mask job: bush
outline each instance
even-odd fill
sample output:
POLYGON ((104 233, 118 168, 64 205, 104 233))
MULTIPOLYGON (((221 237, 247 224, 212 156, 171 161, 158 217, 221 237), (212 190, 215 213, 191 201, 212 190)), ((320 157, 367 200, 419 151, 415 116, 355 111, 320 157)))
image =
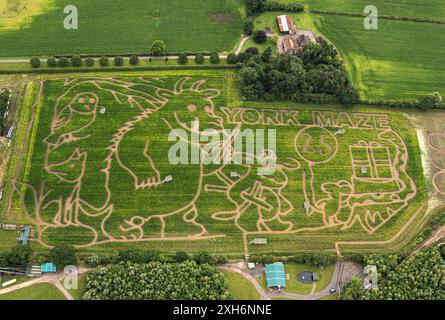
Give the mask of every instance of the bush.
POLYGON ((28 246, 15 246, 8 251, 0 254, 0 266, 14 267, 25 266, 30 263, 33 255, 33 249, 28 246))
POLYGON ((81 67, 82 65, 82 58, 79 56, 75 56, 71 58, 71 63, 73 67, 81 67))
POLYGON ((113 262, 114 259, 110 256, 106 255, 102 255, 94 254, 85 258, 85 263, 90 266, 95 267, 107 265, 113 262))
POLYGON ((60 67, 65 68, 69 66, 69 59, 65 57, 63 57, 58 60, 57 65, 60 67))
POLYGON ((210 57, 210 62, 213 64, 219 64, 220 62, 220 58, 218 54, 216 52, 214 55, 213 53, 210 57))
POLYGON ((55 58, 54 57, 50 57, 47 59, 47 63, 48 67, 55 67, 57 66, 57 62, 55 58))
POLYGON ((95 63, 94 59, 90 57, 89 57, 85 59, 85 63, 87 67, 93 67, 95 63))
POLYGON ((196 261, 197 264, 202 265, 200 264, 205 264, 214 265, 215 263, 215 259, 209 253, 205 252, 198 252, 193 256, 193 260, 196 261))
POLYGON ((134 55, 130 56, 130 57, 129 61, 131 65, 138 65, 139 61, 139 57, 135 55, 134 55))
POLYGON ((268 63, 269 63, 272 56, 272 49, 271 47, 267 47, 265 51, 262 53, 261 58, 263 62, 268 63))
POLYGON ((243 26, 244 32, 245 34, 249 36, 252 35, 254 28, 254 23, 252 18, 250 16, 249 19, 248 17, 244 23, 244 28, 243 26))
POLYGON ((227 63, 230 64, 236 64, 238 61, 237 55, 233 53, 230 53, 227 57, 227 63))
POLYGON ((186 252, 182 251, 177 251, 173 259, 174 261, 180 263, 189 260, 189 256, 186 252))
POLYGON ((341 104, 350 106, 355 104, 359 102, 359 92, 350 86, 346 87, 341 93, 339 97, 339 100, 341 104))
POLYGON ((178 58, 178 63, 181 64, 186 64, 188 62, 188 58, 187 54, 183 53, 181 53, 178 58))
POLYGON ((247 48, 245 52, 249 53, 251 55, 258 55, 259 53, 259 51, 257 47, 250 47, 248 48, 247 48))
POLYGON ((122 57, 118 56, 114 58, 114 62, 115 66, 119 66, 119 67, 123 65, 124 63, 124 59, 122 57))
POLYGON ((256 43, 260 44, 266 42, 267 38, 267 35, 265 31, 263 30, 255 30, 253 34, 253 38, 256 43))
POLYGON ((35 57, 33 57, 30 61, 31 66, 34 68, 39 68, 41 66, 41 62, 39 58, 35 57))
POLYGON ((205 60, 204 55, 202 54, 199 54, 195 55, 195 63, 198 64, 203 64, 205 60))
POLYGON ((49 257, 51 260, 51 262, 55 263, 57 266, 62 268, 69 265, 77 265, 78 262, 74 247, 66 245, 61 245, 63 246, 57 246, 50 250, 49 257))
POLYGON ((99 64, 103 67, 105 67, 109 65, 109 58, 105 56, 102 56, 99 60, 99 64))
POLYGON ((161 40, 154 40, 150 49, 150 54, 157 56, 159 56, 163 54, 166 47, 165 43, 161 40))
POLYGON ((443 101, 442 97, 439 92, 432 92, 434 93, 421 97, 419 100, 419 108, 424 109, 433 109, 442 108, 443 106, 442 101, 443 101))
POLYGON ((161 259, 160 253, 155 251, 144 251, 136 249, 126 249, 128 250, 123 250, 119 251, 118 256, 118 261, 127 261, 135 263, 146 263, 156 261, 160 261, 161 259))

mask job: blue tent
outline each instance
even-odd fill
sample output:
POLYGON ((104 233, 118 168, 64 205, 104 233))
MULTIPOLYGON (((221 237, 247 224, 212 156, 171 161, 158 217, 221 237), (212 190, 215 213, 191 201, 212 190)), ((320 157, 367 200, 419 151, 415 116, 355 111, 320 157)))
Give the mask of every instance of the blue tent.
POLYGON ((19 238, 19 242, 24 246, 27 245, 30 233, 31 227, 29 226, 25 226, 20 232, 19 238))
POLYGON ((57 269, 55 265, 53 263, 47 262, 49 263, 43 263, 41 266, 41 272, 44 273, 56 273, 57 269))
POLYGON ((270 264, 266 264, 266 279, 267 287, 286 287, 286 277, 285 273, 284 264, 281 262, 277 262, 270 264))

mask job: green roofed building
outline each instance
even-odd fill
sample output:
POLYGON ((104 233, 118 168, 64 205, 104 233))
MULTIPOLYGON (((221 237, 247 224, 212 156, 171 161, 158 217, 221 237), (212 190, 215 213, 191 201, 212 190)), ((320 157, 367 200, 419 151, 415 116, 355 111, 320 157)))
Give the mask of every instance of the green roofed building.
POLYGON ((266 281, 267 287, 271 288, 274 287, 281 288, 286 287, 286 277, 285 273, 284 264, 281 262, 278 262, 270 264, 266 264, 266 281))
POLYGON ((43 263, 41 266, 41 272, 44 273, 56 273, 57 271, 56 265, 52 263, 48 262, 49 263, 43 263))

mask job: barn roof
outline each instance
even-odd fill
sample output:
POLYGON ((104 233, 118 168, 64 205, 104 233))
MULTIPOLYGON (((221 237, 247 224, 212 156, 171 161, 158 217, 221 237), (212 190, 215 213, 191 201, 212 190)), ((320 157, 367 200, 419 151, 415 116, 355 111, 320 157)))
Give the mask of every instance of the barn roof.
POLYGON ((286 279, 284 265, 282 262, 278 262, 270 264, 266 264, 266 279, 267 287, 286 287, 286 279))

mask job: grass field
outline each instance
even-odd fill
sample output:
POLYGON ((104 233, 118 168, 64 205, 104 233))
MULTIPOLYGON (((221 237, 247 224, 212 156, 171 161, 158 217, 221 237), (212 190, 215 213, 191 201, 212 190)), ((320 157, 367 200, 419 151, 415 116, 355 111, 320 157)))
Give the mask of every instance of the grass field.
POLYGON ((43 284, 37 284, 8 293, 0 295, 0 300, 65 300, 64 296, 54 285, 45 283, 43 284))
POLYGON ((258 292, 254 286, 242 275, 232 271, 226 270, 220 270, 224 275, 230 292, 232 296, 235 300, 259 300, 260 296, 258 292))
POLYGON ((243 234, 250 240, 263 234, 270 240, 267 247, 248 246, 251 252, 293 252, 305 249, 321 249, 334 250, 336 241, 380 240, 389 238, 408 222, 427 195, 416 136, 407 119, 400 114, 378 110, 356 108, 345 110, 334 108, 283 103, 245 103, 235 99, 233 84, 234 73, 230 71, 189 71, 121 74, 110 78, 92 74, 87 78, 72 77, 67 81, 46 79, 40 91, 38 81, 28 85, 22 117, 17 132, 18 136, 27 135, 27 139, 17 139, 5 194, 12 192, 12 208, 7 208, 5 200, 3 214, 10 221, 29 221, 42 231, 35 242, 46 246, 60 243, 78 245, 85 251, 110 251, 137 245, 142 248, 171 252, 181 249, 193 252, 204 250, 241 256, 243 252, 243 234), (195 117, 199 117, 201 129, 208 127, 231 129, 237 126, 244 129, 276 129, 278 162, 272 178, 266 179, 254 174, 259 168, 258 163, 247 165, 234 164, 201 166, 192 164, 174 165, 166 158, 173 143, 166 140, 172 127, 187 128, 195 117), (170 182, 161 182, 170 175, 174 179, 170 182), (343 126, 347 129, 342 133, 336 132, 343 126), (233 171, 242 178, 232 176, 233 171), (27 154, 19 161, 21 153, 27 154))
POLYGON ((234 48, 241 35, 244 6, 242 0, 150 0, 103 1, 97 0, 75 0, 68 3, 64 0, 48 0, 42 13, 36 15, 31 13, 33 19, 29 18, 17 28, 5 28, 7 21, 0 20, 0 56, 20 56, 62 54, 103 54, 148 53, 152 41, 160 39, 166 43, 168 52, 230 51, 234 48), (79 13, 79 30, 64 30, 63 23, 65 16, 62 9, 68 4, 77 6, 79 13))
MULTIPOLYGON (((84 295, 85 291, 86 278, 86 274, 83 274, 79 276, 78 281, 78 288, 76 289, 68 289, 68 291, 70 294, 74 299, 75 300, 81 300, 83 295, 84 295)), ((63 280, 62 283, 63 285, 63 280)))

